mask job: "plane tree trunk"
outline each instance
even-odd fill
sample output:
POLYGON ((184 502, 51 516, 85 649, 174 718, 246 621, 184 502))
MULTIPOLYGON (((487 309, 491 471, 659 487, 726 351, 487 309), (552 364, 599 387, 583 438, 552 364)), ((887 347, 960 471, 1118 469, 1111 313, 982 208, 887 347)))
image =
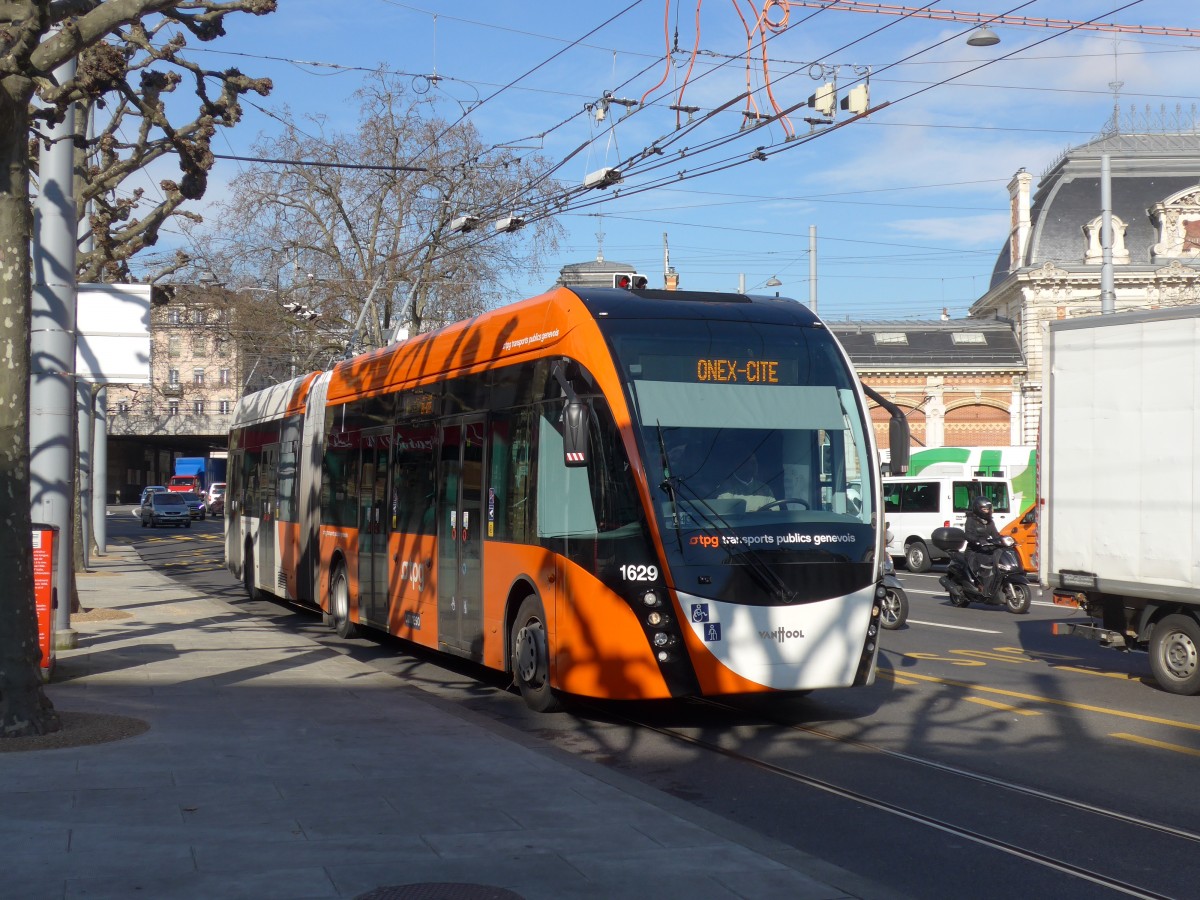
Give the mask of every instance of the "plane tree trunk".
POLYGON ((33 600, 29 452, 30 320, 30 278, 29 255, 31 228, 28 163, 29 104, 34 90, 31 79, 11 74, 0 80, 0 303, 0 524, 0 556, 5 568, 4 600, 0 602, 0 738, 49 733, 61 728, 60 720, 43 690, 39 669, 40 654, 33 600))

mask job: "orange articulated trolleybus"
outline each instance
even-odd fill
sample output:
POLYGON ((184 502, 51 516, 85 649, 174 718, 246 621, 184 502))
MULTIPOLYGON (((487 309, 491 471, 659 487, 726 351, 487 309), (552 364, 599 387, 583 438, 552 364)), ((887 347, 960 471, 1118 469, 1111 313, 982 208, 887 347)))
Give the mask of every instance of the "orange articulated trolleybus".
MULTIPOLYGON (((319 609, 343 637, 368 627, 511 674, 530 707, 551 710, 567 695, 618 700, 724 695, 869 684, 876 668, 882 550, 879 469, 864 392, 837 340, 806 307, 786 299, 674 291, 562 288, 343 362, 239 400, 229 443, 227 563, 253 596, 262 592, 319 609)), ((907 433, 893 406, 868 389, 893 415, 895 453, 907 451, 907 433)))

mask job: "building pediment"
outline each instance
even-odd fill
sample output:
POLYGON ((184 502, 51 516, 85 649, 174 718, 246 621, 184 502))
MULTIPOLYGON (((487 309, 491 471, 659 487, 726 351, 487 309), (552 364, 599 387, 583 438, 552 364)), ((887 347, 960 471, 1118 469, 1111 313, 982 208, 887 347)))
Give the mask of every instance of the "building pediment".
POLYGON ((1156 262, 1173 259, 1194 260, 1200 257, 1200 186, 1194 186, 1177 193, 1154 205, 1147 211, 1157 229, 1157 241, 1151 248, 1152 260, 1156 262))
POLYGON ((1031 270, 1028 277, 1037 290, 1059 290, 1066 289, 1071 279, 1071 273, 1052 262, 1048 261, 1039 267, 1031 270))

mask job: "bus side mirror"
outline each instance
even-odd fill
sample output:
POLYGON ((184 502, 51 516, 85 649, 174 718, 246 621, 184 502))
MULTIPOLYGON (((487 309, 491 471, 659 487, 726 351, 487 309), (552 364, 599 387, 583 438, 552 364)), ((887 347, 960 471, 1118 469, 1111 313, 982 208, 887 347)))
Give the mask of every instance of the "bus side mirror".
POLYGON ((910 431, 908 422, 902 409, 868 385, 861 384, 864 393, 882 407, 889 413, 889 446, 890 452, 889 475, 904 475, 908 473, 910 455, 910 431))
POLYGON ((563 431, 564 463, 566 467, 581 467, 588 465, 587 452, 588 429, 587 408, 583 402, 574 399, 566 404, 563 417, 563 431))
POLYGON ((907 474, 909 466, 910 442, 910 433, 907 419, 902 415, 898 416, 894 415, 889 420, 890 473, 894 475, 902 475, 907 474))

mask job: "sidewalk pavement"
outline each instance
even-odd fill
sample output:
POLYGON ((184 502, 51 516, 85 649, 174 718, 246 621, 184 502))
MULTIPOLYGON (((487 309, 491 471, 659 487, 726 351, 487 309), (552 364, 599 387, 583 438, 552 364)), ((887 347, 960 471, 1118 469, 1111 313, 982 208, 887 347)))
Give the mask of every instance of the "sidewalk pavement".
POLYGON ((76 616, 79 647, 58 653, 55 678, 46 691, 59 711, 139 718, 150 727, 136 736, 89 746, 0 753, 0 827, 4 896, 27 900, 89 898, 429 898, 557 900, 564 898, 786 898, 798 900, 891 896, 890 891, 605 768, 498 725, 359 662, 187 588, 146 566, 130 546, 112 545, 78 581, 82 605, 114 617, 76 616))

